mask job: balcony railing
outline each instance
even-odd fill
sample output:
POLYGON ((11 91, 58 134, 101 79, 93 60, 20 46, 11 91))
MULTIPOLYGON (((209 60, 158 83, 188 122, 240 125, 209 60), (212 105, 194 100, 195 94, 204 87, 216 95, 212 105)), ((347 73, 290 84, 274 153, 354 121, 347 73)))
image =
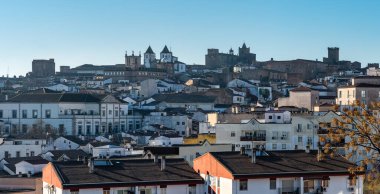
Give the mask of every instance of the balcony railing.
POLYGON ((266 141, 266 136, 241 136, 240 139, 240 141, 266 141))
POLYGON ((293 188, 295 187, 281 187, 283 188, 278 188, 278 193, 281 194, 300 194, 300 189, 299 187, 293 188))
POLYGON ((320 127, 317 131, 317 134, 328 134, 329 131, 327 129, 323 128, 320 127))

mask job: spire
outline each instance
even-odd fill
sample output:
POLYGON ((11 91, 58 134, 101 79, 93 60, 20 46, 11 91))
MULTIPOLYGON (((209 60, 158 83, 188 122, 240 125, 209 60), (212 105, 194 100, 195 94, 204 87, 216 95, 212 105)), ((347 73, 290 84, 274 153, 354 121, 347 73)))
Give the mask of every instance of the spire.
POLYGON ((170 52, 166 45, 165 46, 161 53, 170 53, 170 52))
POLYGON ((245 48, 243 49, 247 48, 247 47, 244 41, 242 48, 245 48))
POLYGON ((153 50, 152 50, 151 46, 149 46, 145 53, 150 54, 154 54, 153 50))

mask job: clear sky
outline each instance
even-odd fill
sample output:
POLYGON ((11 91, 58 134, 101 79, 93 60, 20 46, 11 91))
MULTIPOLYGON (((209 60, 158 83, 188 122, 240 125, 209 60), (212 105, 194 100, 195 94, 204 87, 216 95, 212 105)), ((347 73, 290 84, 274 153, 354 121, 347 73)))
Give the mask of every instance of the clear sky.
POLYGON ((123 63, 125 51, 145 51, 149 44, 158 54, 166 43, 178 59, 189 64, 204 64, 204 56, 208 48, 217 48, 226 53, 231 46, 235 51, 244 41, 257 56, 257 60, 268 60, 272 57, 276 60, 283 60, 299 58, 320 60, 327 55, 327 47, 332 46, 340 47, 340 59, 361 61, 363 66, 370 62, 380 62, 380 1, 376 0, 311 0, 242 0, 236 1, 212 0, 89 0, 0 0, 0 75, 6 74, 9 66, 9 75, 23 75, 31 70, 32 59, 42 59, 55 58, 57 72, 60 65, 78 66, 86 63, 99 65, 123 63))

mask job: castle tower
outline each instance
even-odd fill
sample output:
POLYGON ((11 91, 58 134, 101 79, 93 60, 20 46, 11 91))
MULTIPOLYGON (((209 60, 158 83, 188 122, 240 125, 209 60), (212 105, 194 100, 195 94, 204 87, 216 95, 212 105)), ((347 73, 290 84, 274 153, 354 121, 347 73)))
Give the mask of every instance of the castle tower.
POLYGON ((156 56, 151 47, 149 46, 145 53, 144 54, 144 66, 147 68, 154 68, 156 64, 156 56))
POLYGON ((231 48, 230 47, 229 54, 231 55, 235 54, 234 53, 233 49, 231 48))
POLYGON ((243 56, 249 54, 250 52, 250 48, 246 46, 246 45, 244 42, 241 48, 239 46, 239 56, 243 56))
POLYGON ((166 45, 165 46, 161 52, 160 55, 160 61, 164 63, 173 62, 172 57, 172 52, 170 52, 166 45))
POLYGON ((339 61, 339 48, 337 47, 329 47, 328 50, 328 59, 329 59, 331 63, 337 64, 339 61))
POLYGON ((125 63, 126 67, 132 69, 132 70, 136 70, 140 68, 141 66, 141 54, 135 56, 134 53, 134 51, 132 51, 132 55, 129 55, 129 57, 126 51, 125 58, 125 63))

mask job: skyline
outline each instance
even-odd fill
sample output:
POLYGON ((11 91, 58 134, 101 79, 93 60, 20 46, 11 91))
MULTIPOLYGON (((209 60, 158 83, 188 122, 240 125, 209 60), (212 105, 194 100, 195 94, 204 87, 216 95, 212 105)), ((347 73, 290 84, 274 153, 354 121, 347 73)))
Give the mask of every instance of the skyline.
POLYGON ((376 1, 359 2, 338 0, 334 1, 321 0, 317 2, 293 1, 289 2, 279 1, 245 1, 239 4, 228 1, 209 2, 199 1, 184 2, 176 1, 123 1, 119 0, 109 1, 53 1, 42 0, 32 1, 21 0, 17 1, 0 1, 0 75, 6 75, 9 66, 9 75, 24 75, 31 70, 32 59, 55 59, 57 72, 60 65, 78 66, 83 64, 108 65, 124 63, 125 50, 144 53, 150 44, 157 55, 166 44, 180 61, 190 64, 204 64, 204 56, 209 48, 216 48, 225 53, 231 48, 237 53, 237 48, 245 42, 257 56, 257 61, 273 60, 287 60, 300 58, 313 60, 327 57, 327 47, 340 47, 340 60, 360 61, 363 67, 372 62, 380 62, 380 56, 378 55, 380 38, 376 35, 380 33, 380 14, 376 10, 380 3, 376 1))

